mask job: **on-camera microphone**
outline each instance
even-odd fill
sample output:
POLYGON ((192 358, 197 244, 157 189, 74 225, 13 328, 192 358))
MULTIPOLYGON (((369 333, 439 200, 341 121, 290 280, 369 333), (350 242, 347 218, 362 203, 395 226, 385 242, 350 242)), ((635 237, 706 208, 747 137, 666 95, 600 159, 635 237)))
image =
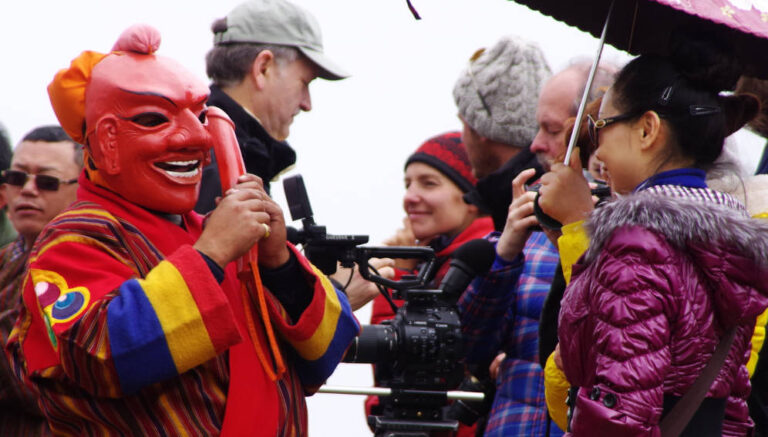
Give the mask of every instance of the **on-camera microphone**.
POLYGON ((490 268, 494 261, 496 254, 493 244, 484 239, 474 239, 462 245, 455 251, 448 270, 438 288, 447 296, 459 296, 476 276, 486 273, 490 268))

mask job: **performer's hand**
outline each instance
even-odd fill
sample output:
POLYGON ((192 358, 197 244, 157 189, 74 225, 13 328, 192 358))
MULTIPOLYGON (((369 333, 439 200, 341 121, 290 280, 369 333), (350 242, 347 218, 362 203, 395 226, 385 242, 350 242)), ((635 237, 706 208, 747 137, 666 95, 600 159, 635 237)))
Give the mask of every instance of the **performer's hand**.
POLYGON ((596 199, 592 197, 589 184, 582 172, 581 163, 577 147, 571 155, 571 161, 569 167, 561 163, 552 164, 551 171, 542 176, 541 183, 539 205, 544 213, 557 220, 564 225, 583 220, 588 217, 593 209, 596 199))
POLYGON ((535 175, 535 169, 526 169, 518 174, 512 182, 512 186, 513 200, 509 207, 507 221, 497 244, 497 254, 505 260, 512 261, 517 255, 521 253, 525 244, 531 233, 530 228, 538 225, 538 221, 534 214, 534 201, 536 193, 527 191, 524 186, 525 182, 535 175))
MULTIPOLYGON (((265 211, 269 214, 269 219, 268 224, 270 231, 267 236, 259 240, 258 253, 258 264, 263 267, 273 269, 280 267, 289 261, 290 257, 290 253, 287 244, 287 232, 283 212, 279 205, 261 189, 265 197, 264 202, 265 211)), ((244 175, 255 177, 251 175, 244 175)))
POLYGON ((251 175, 246 175, 239 177, 237 185, 225 193, 219 203, 206 220, 205 227, 194 247, 209 257, 219 265, 223 267, 243 255, 267 233, 267 227, 271 222, 271 217, 267 209, 267 203, 273 203, 264 190, 262 182, 258 177, 251 175))

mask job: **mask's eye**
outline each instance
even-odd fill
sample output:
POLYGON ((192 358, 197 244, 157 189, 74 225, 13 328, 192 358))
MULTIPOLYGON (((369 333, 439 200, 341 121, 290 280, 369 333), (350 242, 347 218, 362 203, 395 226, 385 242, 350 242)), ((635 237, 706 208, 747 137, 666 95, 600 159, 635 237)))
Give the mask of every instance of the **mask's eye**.
POLYGON ((142 126, 149 127, 153 127, 165 123, 169 121, 165 116, 159 113, 149 112, 147 113, 142 113, 130 118, 130 121, 142 126))
POLYGON ((201 112, 198 118, 201 123, 201 124, 205 124, 207 119, 207 110, 205 110, 201 112))

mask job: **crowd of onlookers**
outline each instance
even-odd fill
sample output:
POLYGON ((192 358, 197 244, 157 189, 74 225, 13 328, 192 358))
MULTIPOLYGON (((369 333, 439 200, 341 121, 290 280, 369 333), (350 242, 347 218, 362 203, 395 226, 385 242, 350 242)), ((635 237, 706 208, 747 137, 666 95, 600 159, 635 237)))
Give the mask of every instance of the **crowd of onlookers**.
MULTIPOLYGON (((354 268, 326 277, 288 243, 282 210, 270 197, 270 183, 297 160, 287 140, 294 115, 312 108, 308 85, 313 79, 342 80, 347 74, 324 55, 318 22, 306 11, 284 0, 249 0, 213 23, 214 45, 206 57, 209 87, 174 61, 158 54, 160 34, 148 25, 128 28, 109 53, 83 52, 53 78, 48 91, 60 125, 35 128, 13 147, 0 129, 0 247, 0 344, 6 353, 0 363, 0 435, 7 436, 68 435, 307 435, 306 398, 328 379, 361 327, 352 312, 371 302, 373 325, 390 320, 404 301, 387 299, 354 268), (226 152, 238 147, 243 161, 226 152)), ((577 61, 554 73, 537 43, 508 35, 473 54, 452 88, 458 114, 456 131, 437 134, 418 145, 404 163, 403 225, 385 244, 393 246, 428 246, 435 252, 435 267, 426 288, 439 286, 457 249, 469 240, 487 239, 496 250, 491 270, 475 278, 457 301, 464 343, 462 361, 467 376, 478 380, 488 396, 475 421, 436 435, 484 436, 720 436, 768 435, 768 360, 764 346, 768 299, 768 156, 763 156, 753 176, 743 169, 728 137, 745 126, 768 138, 768 85, 742 75, 726 43, 701 35, 679 34, 670 56, 640 55, 623 66, 600 64, 589 82, 591 62, 577 61), (582 121, 576 119, 583 93, 588 93, 582 121)), ((371 260, 381 276, 397 279, 423 269, 417 260, 371 260)), ((369 396, 364 414, 387 415, 385 402, 369 396)))

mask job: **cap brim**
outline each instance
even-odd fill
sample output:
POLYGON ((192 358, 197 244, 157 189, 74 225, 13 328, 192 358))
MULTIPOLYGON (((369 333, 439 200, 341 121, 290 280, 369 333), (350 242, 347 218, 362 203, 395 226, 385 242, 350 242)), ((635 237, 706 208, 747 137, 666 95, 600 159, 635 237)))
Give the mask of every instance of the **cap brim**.
POLYGON ((300 51, 318 66, 320 70, 319 77, 329 80, 338 80, 345 79, 351 75, 341 68, 329 59, 322 53, 305 47, 297 47, 300 51))

